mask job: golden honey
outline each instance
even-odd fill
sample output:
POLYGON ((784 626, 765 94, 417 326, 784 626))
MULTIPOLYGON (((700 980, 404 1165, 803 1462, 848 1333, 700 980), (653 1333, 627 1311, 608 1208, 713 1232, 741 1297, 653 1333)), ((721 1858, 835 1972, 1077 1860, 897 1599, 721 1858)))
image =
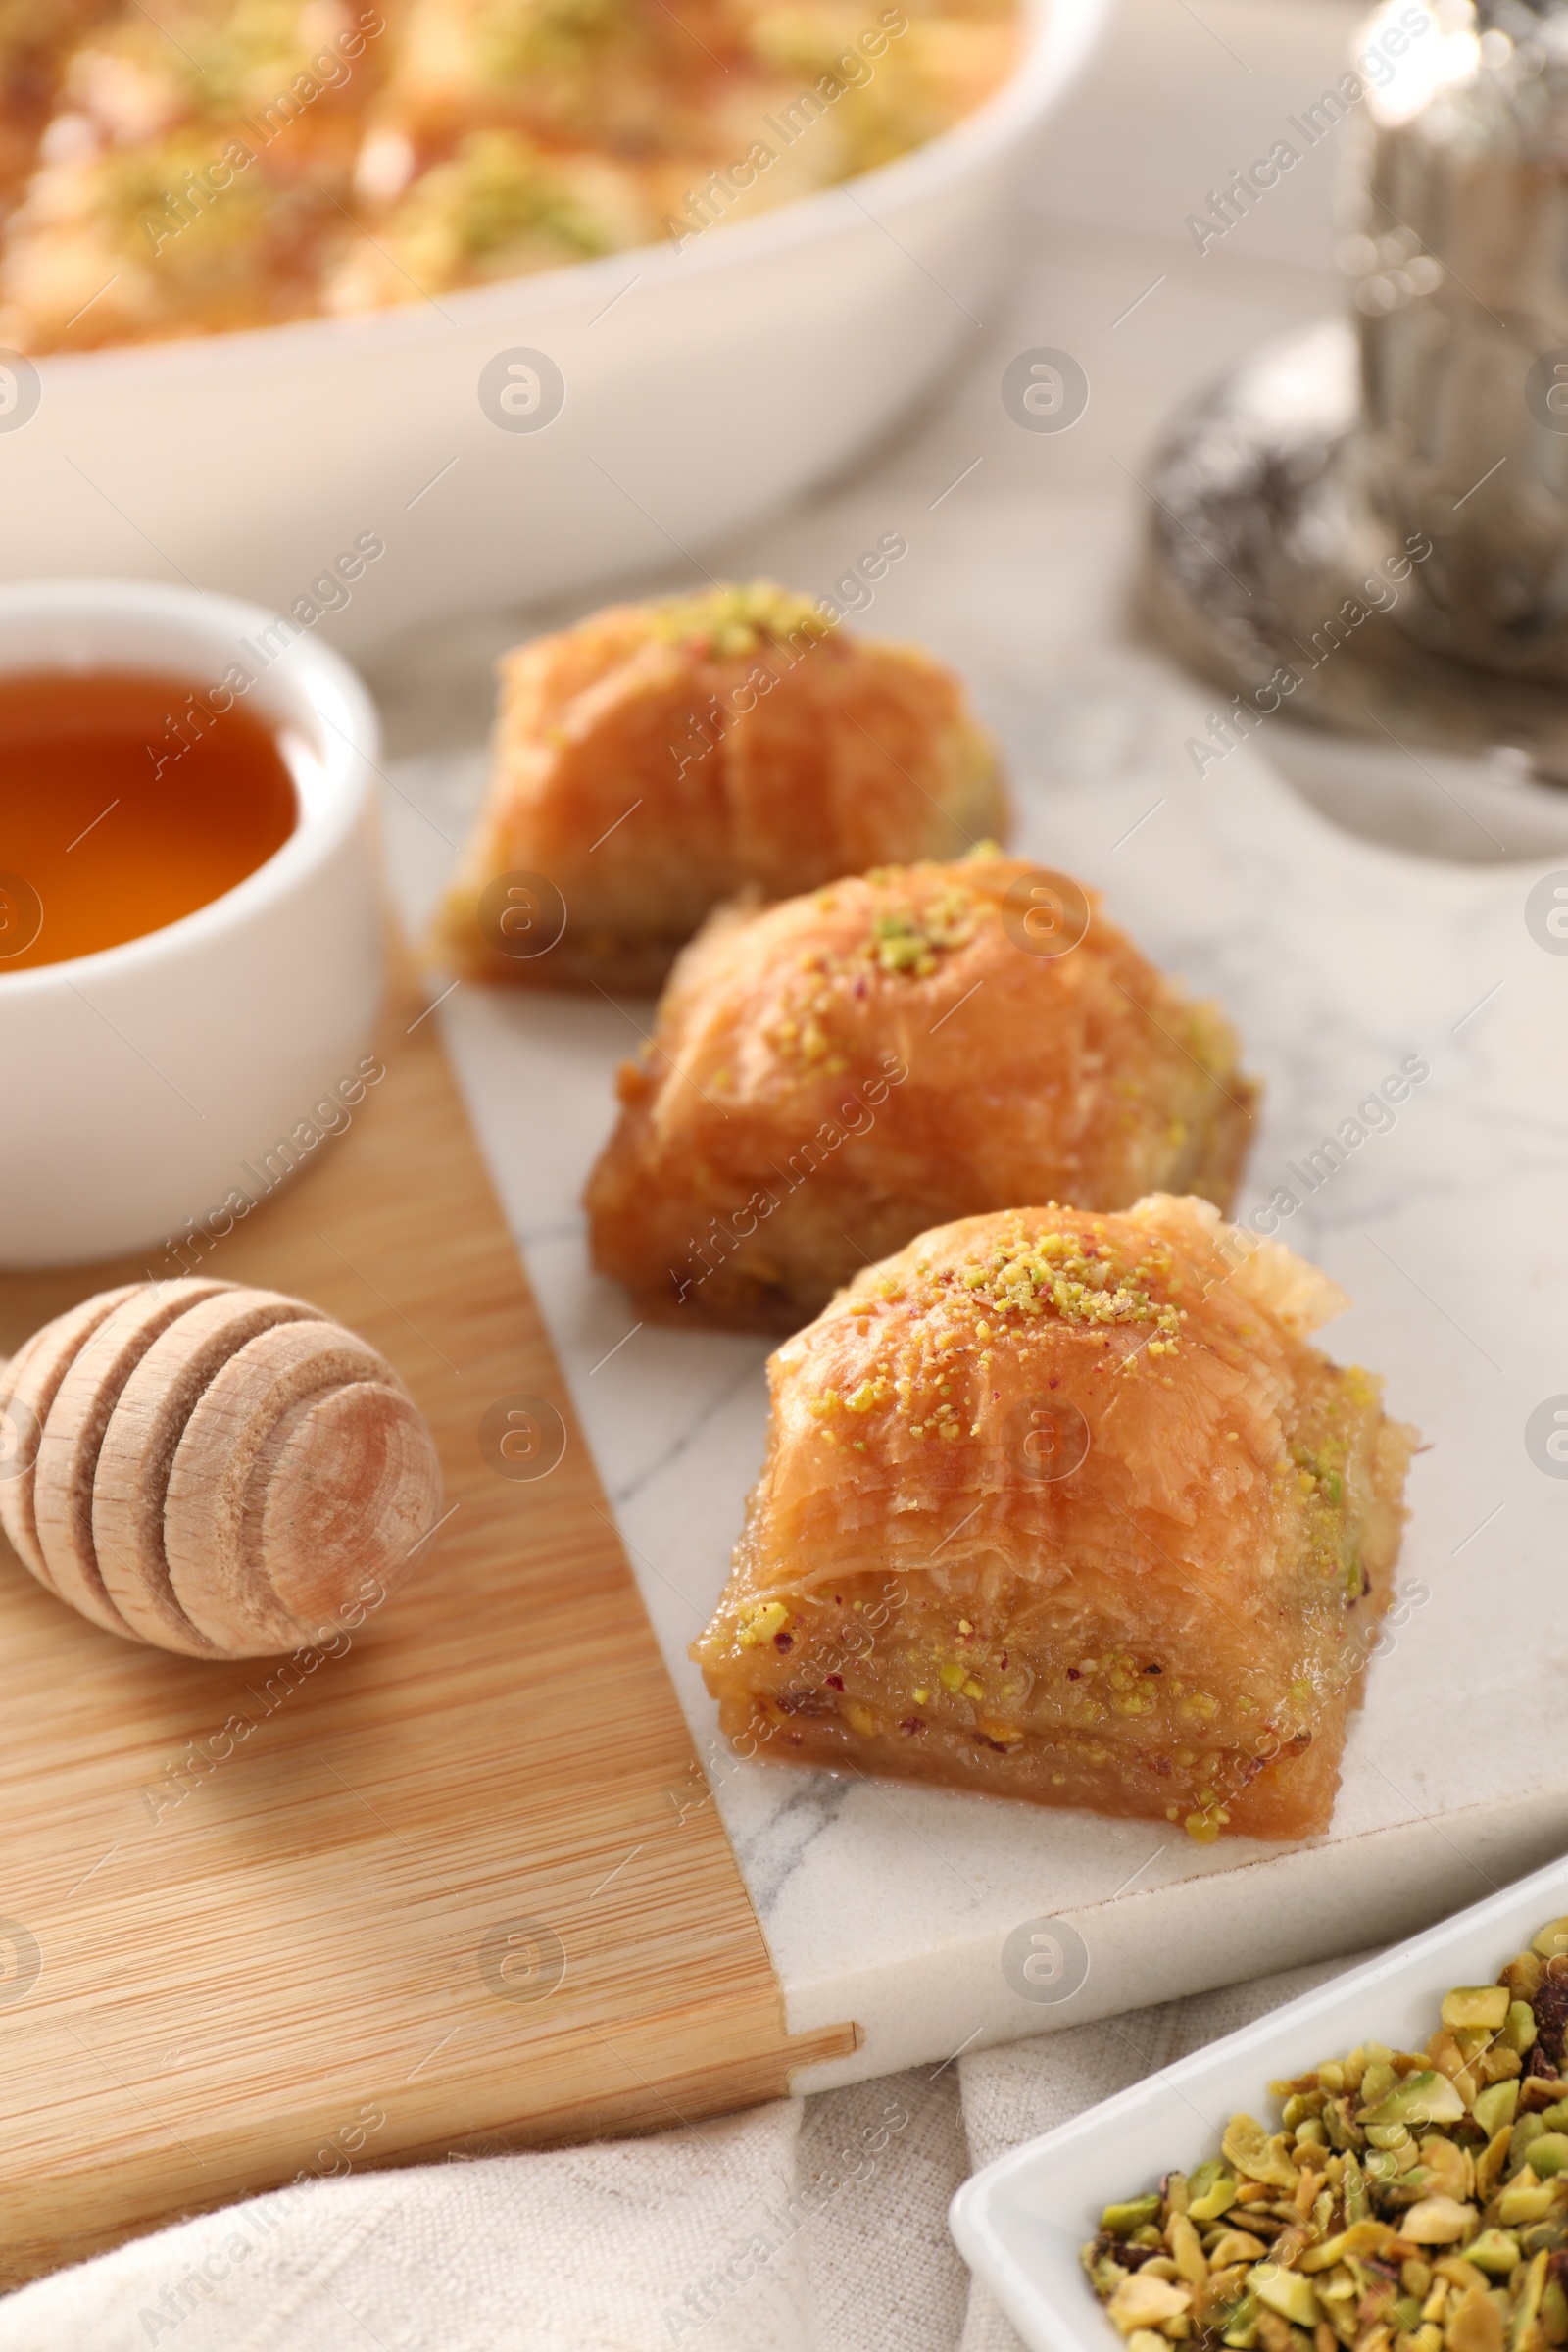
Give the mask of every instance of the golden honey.
POLYGON ((84 956, 167 926, 226 893, 271 857, 292 832, 299 813, 294 784, 273 730, 237 702, 218 716, 192 693, 190 681, 155 673, 53 671, 0 675, 0 973, 84 956))

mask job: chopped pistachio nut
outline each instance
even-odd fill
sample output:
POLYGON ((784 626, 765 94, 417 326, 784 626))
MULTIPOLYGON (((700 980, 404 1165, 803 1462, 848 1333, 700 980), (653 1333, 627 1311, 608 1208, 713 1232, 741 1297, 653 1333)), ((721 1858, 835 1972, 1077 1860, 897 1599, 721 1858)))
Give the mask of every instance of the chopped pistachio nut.
POLYGON ((1249 2277, 1250 2287, 1263 2305, 1294 2324, 1313 2328, 1322 2317, 1322 2308, 1311 2280, 1299 2273, 1271 2259, 1254 2266, 1249 2277))
POLYGON ((1280 2099, 1280 2130, 1239 2113, 1224 2130, 1220 2153, 1106 2209, 1083 2259, 1096 2292, 1133 2352, 1159 2352, 1175 2342, 1205 2352, 1555 2352, 1568 2338, 1568 1920, 1557 1920, 1500 1971, 1496 1984, 1456 1986, 1443 1999, 1439 2026, 1425 2051, 1396 2050, 1374 2041, 1269 2089, 1280 2099))
POLYGON ((1130 2336, 1136 2328, 1155 2328, 1186 2313, 1192 2301, 1191 2290, 1160 2278, 1138 2271, 1124 2277, 1108 2300, 1109 2316, 1122 2334, 1130 2336))
POLYGON ((742 1613, 737 1634, 738 1643, 744 1647, 758 1646, 771 1640, 790 1623, 789 1612, 781 1601, 755 1603, 742 1613))
POLYGON ((1490 2136, 1514 2122, 1519 2092, 1519 2079, 1514 2078, 1494 2082, 1479 2092, 1474 2099, 1472 2111, 1475 2120, 1490 2136))
POLYGON ((1146 2224, 1159 2225, 1161 2218, 1161 2197, 1156 2193, 1152 2193, 1120 2203, 1107 2206, 1102 2215, 1102 2228, 1114 2236, 1130 2236, 1133 2230, 1146 2224))
POLYGON ((1447 2028, 1485 2028, 1494 2033, 1505 2023, 1510 2003, 1508 1988, 1502 1984, 1480 1987, 1460 1987, 1449 1992, 1445 1998, 1442 2009, 1442 2022, 1447 2028))
POLYGON ((1213 2222, 1228 2211, 1237 2202, 1238 2184, 1236 2178, 1221 2163, 1210 2161, 1198 2167, 1189 2183, 1188 2215, 1196 2222, 1213 2222))
POLYGON ((1528 2164, 1498 2194, 1489 2209, 1504 2228, 1518 2228, 1544 2221, 1556 2208, 1557 2200, 1551 2184, 1538 2180, 1528 2164))
POLYGON ((1510 2004, 1502 2032, 1502 2041, 1521 2055, 1533 2046, 1538 2036, 1538 2029, 1530 2002, 1515 1998, 1510 2004))
POLYGON ((1474 2206, 1441 2195, 1420 2199, 1402 2215, 1398 2226, 1400 2237, 1422 2246, 1456 2243, 1468 2236, 1477 2219, 1474 2206))
POLYGON ((1455 2083, 1446 2076, 1428 2068, 1412 2073, 1373 2106, 1361 2110, 1359 2120, 1367 2126, 1425 2125, 1459 2121, 1466 2113, 1465 2101, 1455 2083))

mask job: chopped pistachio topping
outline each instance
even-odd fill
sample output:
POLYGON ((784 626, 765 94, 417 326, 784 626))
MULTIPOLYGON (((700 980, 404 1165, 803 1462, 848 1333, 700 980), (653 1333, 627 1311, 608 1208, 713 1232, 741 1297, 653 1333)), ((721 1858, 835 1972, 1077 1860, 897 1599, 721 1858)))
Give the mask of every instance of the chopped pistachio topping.
POLYGON ((954 885, 940 893, 917 911, 898 906, 874 915, 869 944, 870 958, 883 973, 906 973, 925 978, 937 970, 941 954, 968 944, 975 936, 984 909, 969 891, 954 885))
POLYGON ((1423 2052, 1396 2050, 1374 2041, 1269 2089, 1282 2103, 1277 2131, 1243 2113, 1232 2117, 1217 2156, 1105 2208, 1082 2261, 1113 2326, 1137 2352, 1181 2342, 1203 2352, 1553 2352, 1568 2341, 1568 2081, 1560 2080, 1568 2016, 1568 1922, 1556 1921, 1502 1969, 1494 1985, 1458 1985, 1443 1999, 1440 2026, 1423 2052))
POLYGON ((1050 1312, 1063 1321, 1081 1324, 1152 1323, 1157 1333, 1176 1335, 1183 1313, 1173 1302, 1156 1303, 1147 1286, 1152 1278, 1172 1275, 1172 1260, 1154 1249, 1132 1268, 1119 1265, 1105 1243, 1067 1229, 1031 1236, 1020 1229, 999 1241, 985 1258, 966 1268, 958 1278, 963 1288, 987 1306, 1034 1317, 1050 1312))
POLYGON ((723 584, 692 596, 667 599, 653 609, 652 624, 655 635, 665 642, 699 647, 720 658, 736 658, 755 653, 763 643, 786 643, 799 632, 816 640, 828 636, 833 624, 810 598, 760 579, 750 583, 723 584))

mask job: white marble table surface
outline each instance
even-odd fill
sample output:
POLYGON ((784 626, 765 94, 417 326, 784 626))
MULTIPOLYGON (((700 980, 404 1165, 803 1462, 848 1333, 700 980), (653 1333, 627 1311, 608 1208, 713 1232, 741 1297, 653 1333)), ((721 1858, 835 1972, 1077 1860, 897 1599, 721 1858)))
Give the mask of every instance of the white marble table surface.
MULTIPOLYGON (((1333 74, 1354 17, 1330 0, 1129 0, 1104 56, 1041 159, 1012 291, 943 387, 886 446, 801 510, 626 589, 760 570, 822 591, 884 530, 903 532, 910 554, 879 586, 864 626, 922 638, 965 670, 1012 763, 1024 852, 1083 873, 1158 961, 1227 1004, 1266 1088, 1264 1115, 1241 1203, 1250 1210, 1408 1054, 1432 1074, 1285 1228, 1357 1301, 1323 1343, 1388 1374, 1391 1404, 1432 1441, 1414 1468, 1399 1617, 1352 1734, 1331 1834, 1305 1847, 1194 1846, 1179 1832, 732 1758, 685 1649, 716 1597, 764 1438, 763 1342, 641 1328, 619 1290, 588 1269, 577 1197, 612 1119, 612 1071, 650 1024, 649 1005, 456 990, 437 1014, 779 1973, 793 2027, 855 2018, 864 2045, 812 2084, 887 2070, 1371 1941, 1471 1899, 1568 1841, 1568 1608, 1560 1597, 1568 1481, 1544 1474, 1524 1447, 1530 1412, 1568 1385, 1568 963, 1527 929, 1524 901, 1538 875, 1568 863, 1568 803, 1453 760, 1338 753, 1273 727, 1198 780, 1184 745, 1210 706, 1136 638, 1125 616, 1140 518, 1138 477, 1162 416, 1254 339, 1335 305, 1327 158, 1312 155, 1275 204, 1200 259, 1181 227, 1195 201, 1333 74), (1018 431, 997 398, 1005 360, 1033 343, 1073 350, 1094 386, 1082 424, 1053 438, 1018 431), (1008 1935, 1051 1914, 1083 1936, 1089 1977, 1068 2003, 1023 1999, 1001 1963, 1008 1935)), ((393 888, 411 924, 428 907, 474 804, 492 653, 545 616, 481 615, 372 664, 400 754, 385 796, 393 888)))

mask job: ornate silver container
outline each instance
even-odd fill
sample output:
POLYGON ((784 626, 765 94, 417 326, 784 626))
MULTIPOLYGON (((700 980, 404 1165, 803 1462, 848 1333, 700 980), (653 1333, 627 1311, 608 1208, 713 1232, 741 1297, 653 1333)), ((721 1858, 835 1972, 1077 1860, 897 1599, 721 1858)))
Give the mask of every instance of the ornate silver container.
POLYGON ((1389 81, 1368 91, 1363 112, 1370 133, 1356 230, 1341 250, 1353 278, 1361 363, 1361 412, 1354 455, 1370 509, 1396 544, 1423 533, 1433 544, 1397 610, 1401 625, 1430 646, 1497 672, 1568 681, 1568 7, 1513 0, 1424 0, 1436 24, 1412 39, 1389 81))
POLYGON ((1339 255, 1351 280, 1348 319, 1323 321, 1263 348, 1175 422, 1152 480, 1147 602, 1164 636, 1230 691, 1236 724, 1280 710, 1351 729, 1473 750, 1501 743, 1523 746, 1538 774, 1568 774, 1568 0, 1385 0, 1356 39, 1353 120, 1345 122, 1348 231, 1339 255))

